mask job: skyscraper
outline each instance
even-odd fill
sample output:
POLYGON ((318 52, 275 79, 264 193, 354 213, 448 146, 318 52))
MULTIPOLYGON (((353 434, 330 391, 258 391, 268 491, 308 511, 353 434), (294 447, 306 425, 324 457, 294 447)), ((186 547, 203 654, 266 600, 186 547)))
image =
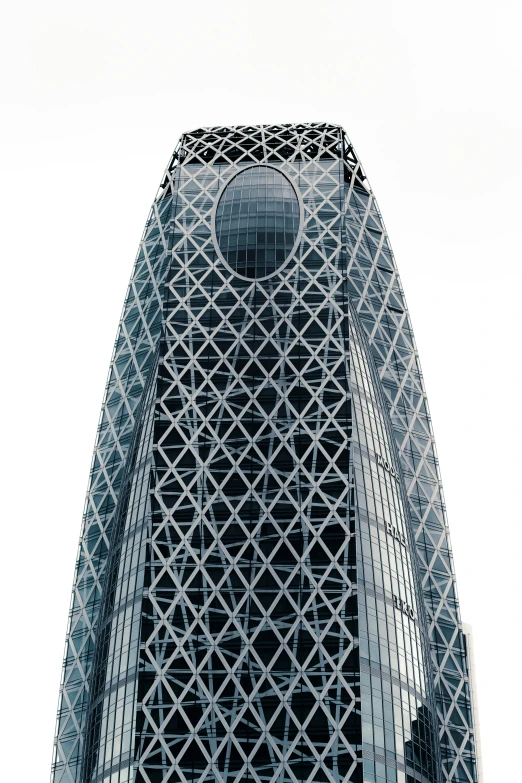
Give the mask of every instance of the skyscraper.
POLYGON ((434 441, 412 329, 393 256, 377 204, 353 148, 340 126, 313 124, 199 129, 182 137, 167 168, 144 231, 118 330, 95 446, 76 570, 59 709, 53 783, 286 782, 477 783, 468 657, 459 611, 434 441))

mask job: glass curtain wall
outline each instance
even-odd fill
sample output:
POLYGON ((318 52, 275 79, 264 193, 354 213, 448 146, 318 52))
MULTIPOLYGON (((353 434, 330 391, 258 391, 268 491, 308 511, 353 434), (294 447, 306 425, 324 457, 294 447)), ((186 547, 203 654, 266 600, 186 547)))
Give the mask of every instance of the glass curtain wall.
POLYGON ((355 153, 339 126, 311 124, 199 130, 183 136, 167 169, 146 227, 119 329, 97 439, 78 561, 59 710, 53 783, 268 780, 394 783, 476 780, 466 665, 455 593, 442 587, 441 567, 452 586, 454 580, 424 390, 404 300, 382 220, 355 153))

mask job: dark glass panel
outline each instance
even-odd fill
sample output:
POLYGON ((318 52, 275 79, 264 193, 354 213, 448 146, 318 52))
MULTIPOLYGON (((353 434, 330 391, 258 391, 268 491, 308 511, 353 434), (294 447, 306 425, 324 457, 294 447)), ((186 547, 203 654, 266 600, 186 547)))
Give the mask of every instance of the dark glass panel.
POLYGON ((253 166, 236 175, 229 183, 223 192, 218 205, 215 224, 217 241, 223 257, 235 272, 250 279, 264 277, 272 273, 287 260, 296 242, 300 223, 300 208, 298 199, 291 183, 280 171, 267 166, 253 166))

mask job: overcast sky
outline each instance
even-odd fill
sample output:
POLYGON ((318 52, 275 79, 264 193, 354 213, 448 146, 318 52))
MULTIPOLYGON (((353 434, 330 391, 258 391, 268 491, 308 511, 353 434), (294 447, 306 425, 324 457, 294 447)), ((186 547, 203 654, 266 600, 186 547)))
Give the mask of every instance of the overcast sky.
POLYGON ((519 2, 323 0, 270 0, 247 2, 96 0, 88 2, 11 2, 3 13, 0 46, 2 89, 2 283, 2 528, 0 573, 2 602, 2 780, 11 783, 48 780, 67 615, 86 486, 99 410, 119 315, 142 229, 164 168, 181 133, 201 125, 327 121, 343 125, 360 156, 390 232, 418 342, 442 468, 463 618, 474 628, 485 782, 515 781, 520 774, 521 653, 520 368, 521 59, 519 2))

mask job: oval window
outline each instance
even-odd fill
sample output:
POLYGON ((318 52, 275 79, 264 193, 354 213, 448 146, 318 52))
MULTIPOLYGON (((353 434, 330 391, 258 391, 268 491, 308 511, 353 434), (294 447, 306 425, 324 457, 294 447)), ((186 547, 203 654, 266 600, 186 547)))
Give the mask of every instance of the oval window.
POLYGON ((216 210, 215 227, 217 242, 224 259, 234 272, 250 279, 263 278, 272 274, 289 258, 297 239, 300 225, 300 204, 292 184, 279 170, 266 166, 261 165, 249 167, 232 178, 223 191, 216 210))

